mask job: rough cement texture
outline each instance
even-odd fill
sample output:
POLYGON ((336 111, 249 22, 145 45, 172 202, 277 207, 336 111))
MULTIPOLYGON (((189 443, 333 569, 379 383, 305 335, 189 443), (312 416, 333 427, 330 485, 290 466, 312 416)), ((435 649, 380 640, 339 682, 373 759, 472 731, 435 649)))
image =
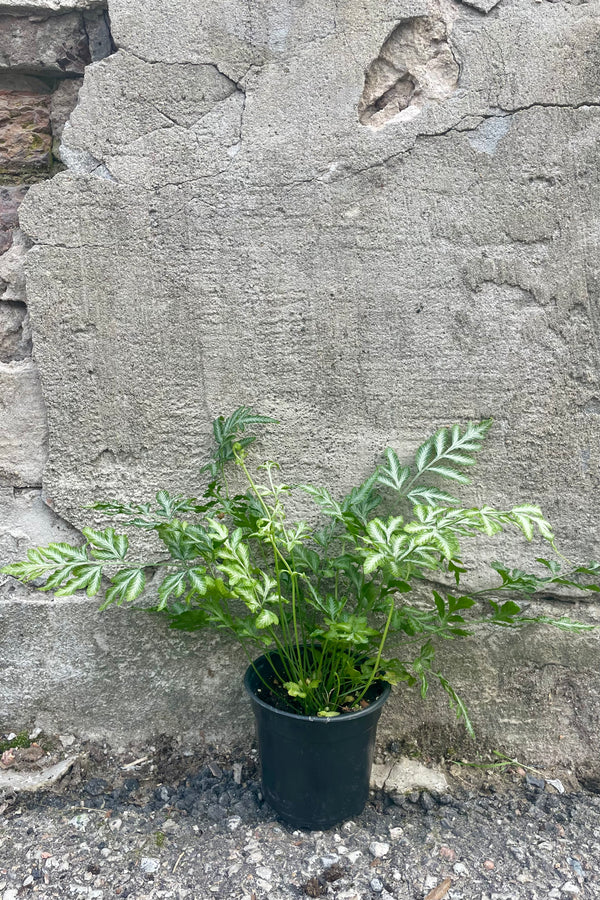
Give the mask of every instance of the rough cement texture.
POLYGON ((140 611, 134 623, 118 610, 99 614, 96 602, 88 600, 46 602, 18 590, 0 603, 0 656, 4 661, 0 674, 0 722, 27 721, 51 733, 59 726, 70 733, 110 739, 117 747, 158 732, 193 736, 226 746, 251 734, 251 710, 243 701, 241 679, 246 664, 238 647, 231 648, 215 635, 197 636, 167 633, 163 622, 140 611), (20 653, 15 653, 15 635, 21 638, 20 653), (219 669, 210 661, 219 659, 219 669))
POLYGON ((38 385, 38 374, 31 359, 22 359, 0 364, 0 389, 2 400, 0 411, 0 484, 15 486, 24 486, 41 484, 43 466, 45 461, 45 448, 43 442, 46 435, 45 411, 38 385))
MULTIPOLYGON (((167 0, 114 0, 108 7, 117 53, 87 67, 78 105, 64 131, 61 155, 67 171, 28 192, 20 224, 36 245, 28 257, 28 300, 48 417, 50 447, 43 488, 60 516, 78 527, 88 518, 79 507, 100 496, 147 497, 159 486, 195 493, 212 417, 247 402, 282 419, 284 425, 268 445, 292 482, 310 479, 342 491, 364 475, 388 442, 406 455, 438 425, 492 415, 496 421, 470 497, 505 506, 523 499, 539 502, 556 525, 560 543, 574 560, 598 554, 597 494, 599 474, 598 292, 599 1, 577 4, 509 0, 471 5, 417 0, 226 2, 167 0)), ((449 673, 460 686, 477 683, 477 697, 464 687, 483 740, 535 757, 598 758, 598 637, 567 640, 542 631, 516 637, 507 633, 450 649, 449 673)), ((63 682, 64 695, 43 705, 58 728, 64 709, 85 728, 122 737, 130 721, 137 735, 160 727, 189 730, 189 696, 210 717, 214 698, 197 699, 209 655, 203 658, 175 703, 165 685, 174 650, 157 629, 131 625, 124 613, 118 626, 131 658, 122 662, 118 699, 107 702, 102 679, 111 666, 90 644, 85 678, 63 682), (133 634, 165 674, 147 717, 139 703, 142 663, 133 634)), ((59 643, 63 619, 43 598, 34 609, 44 620, 44 646, 26 645, 39 670, 17 702, 12 682, 0 692, 5 707, 31 719, 49 682, 44 658, 50 647, 60 669, 72 651, 59 643)), ((402 693, 384 715, 381 732, 445 744, 456 737, 440 697, 425 708, 402 693)), ((60 605, 82 641, 89 603, 60 605)), ((22 603, 8 599, 3 610, 11 633, 22 620, 22 603)), ((228 737, 221 713, 201 725, 228 737)), ((238 694, 227 693, 222 707, 239 716, 238 694)), ((20 651, 9 638, 4 652, 18 668, 20 651)))

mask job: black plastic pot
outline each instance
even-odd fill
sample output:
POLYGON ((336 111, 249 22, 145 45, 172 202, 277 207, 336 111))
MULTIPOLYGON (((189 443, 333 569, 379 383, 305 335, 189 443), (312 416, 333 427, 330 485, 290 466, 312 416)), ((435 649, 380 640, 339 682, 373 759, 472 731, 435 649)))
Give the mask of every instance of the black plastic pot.
MULTIPOLYGON (((329 718, 299 715, 279 710, 262 700, 257 692, 262 683, 252 665, 245 673, 244 685, 251 699, 256 720, 262 775, 262 785, 265 799, 284 821, 294 826, 315 830, 325 829, 361 813, 368 797, 377 724, 391 685, 382 683, 382 693, 363 710, 329 718)), ((270 680, 272 668, 266 655, 256 660, 254 665, 266 681, 270 680)))

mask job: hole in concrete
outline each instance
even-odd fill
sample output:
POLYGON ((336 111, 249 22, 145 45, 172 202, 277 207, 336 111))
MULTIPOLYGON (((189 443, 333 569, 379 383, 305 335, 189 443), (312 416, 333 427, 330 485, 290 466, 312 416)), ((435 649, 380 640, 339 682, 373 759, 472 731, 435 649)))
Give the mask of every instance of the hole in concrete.
POLYGON ((379 129, 398 117, 399 121, 413 118, 427 101, 440 101, 450 96, 457 87, 459 75, 459 65, 448 42, 448 28, 442 19, 426 16, 419 16, 402 20, 385 41, 378 56, 371 64, 366 72, 364 89, 358 106, 359 121, 363 125, 379 129))

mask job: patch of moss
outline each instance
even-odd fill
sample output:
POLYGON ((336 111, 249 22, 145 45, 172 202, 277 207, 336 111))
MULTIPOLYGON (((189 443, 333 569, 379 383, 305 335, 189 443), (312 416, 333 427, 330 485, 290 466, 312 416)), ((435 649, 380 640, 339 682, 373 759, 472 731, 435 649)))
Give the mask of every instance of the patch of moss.
POLYGON ((0 754, 10 749, 19 748, 26 748, 30 747, 32 742, 29 738, 27 731, 22 731, 15 736, 11 741, 0 741, 0 754))

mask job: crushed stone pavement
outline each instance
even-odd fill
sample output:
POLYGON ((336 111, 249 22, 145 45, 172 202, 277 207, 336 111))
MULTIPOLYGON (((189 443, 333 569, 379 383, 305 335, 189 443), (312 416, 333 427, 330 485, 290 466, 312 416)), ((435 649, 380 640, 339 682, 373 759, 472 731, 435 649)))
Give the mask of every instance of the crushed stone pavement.
POLYGON ((492 775, 480 785, 452 782, 447 793, 414 792, 402 798, 375 791, 361 816, 322 833, 294 830, 280 823, 262 798, 254 756, 232 758, 213 757, 200 763, 189 756, 174 766, 155 769, 150 778, 141 774, 145 764, 88 767, 51 790, 0 797, 0 900, 20 900, 28 897, 55 898, 164 900, 222 900, 297 900, 304 897, 332 897, 338 900, 581 900, 600 897, 600 795, 579 790, 557 794, 541 779, 536 785, 516 776, 492 775))

